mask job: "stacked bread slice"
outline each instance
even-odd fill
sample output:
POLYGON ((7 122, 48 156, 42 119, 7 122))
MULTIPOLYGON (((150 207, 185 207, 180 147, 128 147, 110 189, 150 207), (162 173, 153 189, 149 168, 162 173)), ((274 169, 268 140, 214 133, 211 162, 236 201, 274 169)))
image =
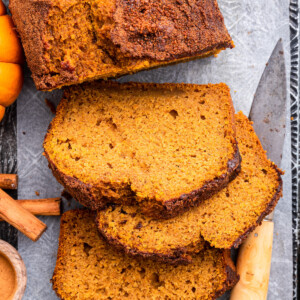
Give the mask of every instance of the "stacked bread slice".
POLYGON ((67 89, 50 126, 44 142, 45 154, 54 175, 73 197, 93 211, 77 210, 65 213, 62 219, 58 259, 53 279, 54 289, 62 299, 145 299, 151 297, 157 299, 214 299, 233 286, 239 280, 230 257, 230 247, 237 247, 274 207, 281 195, 282 186, 281 172, 266 156, 249 120, 241 112, 235 115, 229 89, 225 84, 205 85, 171 84, 157 84, 98 82, 83 85, 67 89))
POLYGON ((83 300, 96 299, 214 299, 221 295, 235 284, 238 280, 233 263, 230 258, 230 251, 206 247, 201 253, 193 255, 193 262, 188 265, 181 265, 175 266, 149 260, 132 258, 115 250, 99 237, 92 213, 86 210, 73 210, 65 213, 62 218, 57 261, 52 281, 54 290, 61 299, 79 299, 83 300))
POLYGON ((223 189, 209 199, 202 201, 199 205, 182 214, 167 220, 155 220, 142 214, 136 206, 111 206, 104 210, 98 211, 97 218, 98 227, 102 235, 111 243, 131 254, 145 256, 154 256, 164 260, 188 262, 192 259, 190 254, 201 251, 204 238, 213 247, 229 249, 233 247, 237 248, 245 238, 274 208, 281 195, 282 184, 280 171, 266 156, 249 120, 241 112, 236 115, 236 127, 239 149, 242 157, 241 172, 223 189))

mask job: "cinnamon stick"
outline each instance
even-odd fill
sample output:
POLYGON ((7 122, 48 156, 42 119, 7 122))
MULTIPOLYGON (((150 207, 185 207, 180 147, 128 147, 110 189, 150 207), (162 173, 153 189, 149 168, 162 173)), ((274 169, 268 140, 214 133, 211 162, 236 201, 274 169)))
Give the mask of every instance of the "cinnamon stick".
MULTIPOLYGON (((16 200, 20 205, 34 215, 53 216, 59 216, 61 213, 61 198, 44 198, 46 199, 26 200, 16 200)), ((4 221, 1 219, 0 217, 0 221, 4 221)))
POLYGON ((17 189, 18 183, 18 178, 16 174, 0 174, 0 188, 3 189, 17 189))
POLYGON ((0 188, 0 217, 20 231, 33 241, 37 241, 43 233, 47 228, 47 226, 32 214, 24 208, 21 205, 2 190, 0 188))

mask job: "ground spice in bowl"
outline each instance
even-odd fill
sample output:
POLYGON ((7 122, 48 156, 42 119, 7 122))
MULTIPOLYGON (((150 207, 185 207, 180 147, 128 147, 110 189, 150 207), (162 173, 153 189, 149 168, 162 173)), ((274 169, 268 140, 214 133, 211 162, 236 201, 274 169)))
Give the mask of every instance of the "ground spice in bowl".
POLYGON ((16 249, 5 241, 0 240, 0 300, 21 300, 24 294, 26 288, 27 278, 26 268, 24 263, 20 255, 16 249))
POLYGON ((17 283, 17 279, 15 270, 7 256, 0 252, 0 291, 1 299, 4 300, 12 300, 16 291, 17 283))

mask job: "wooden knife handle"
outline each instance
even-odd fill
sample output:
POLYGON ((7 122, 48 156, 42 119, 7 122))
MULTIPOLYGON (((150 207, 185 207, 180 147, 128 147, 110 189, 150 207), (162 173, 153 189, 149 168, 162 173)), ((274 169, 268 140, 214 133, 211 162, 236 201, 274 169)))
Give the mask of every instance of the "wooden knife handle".
POLYGON ((237 263, 237 272, 240 276, 240 279, 236 286, 232 289, 230 300, 263 300, 267 299, 268 287, 270 273, 272 250, 274 223, 270 221, 263 221, 261 226, 257 227, 249 236, 242 245, 239 251, 237 263))
POLYGON ((37 241, 43 233, 46 230, 47 226, 32 214, 25 209, 21 205, 2 190, 0 188, 0 217, 9 223, 20 231, 33 241, 37 241))

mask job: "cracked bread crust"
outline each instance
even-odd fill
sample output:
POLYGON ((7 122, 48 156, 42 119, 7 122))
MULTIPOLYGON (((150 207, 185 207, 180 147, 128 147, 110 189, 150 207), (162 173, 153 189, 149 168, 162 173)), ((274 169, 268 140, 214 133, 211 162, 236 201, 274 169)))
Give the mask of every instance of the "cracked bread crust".
POLYGON ((165 1, 163 5, 158 1, 154 0, 140 1, 116 0, 116 9, 113 18, 115 22, 115 27, 112 31, 111 36, 113 42, 120 46, 121 51, 132 57, 141 58, 149 58, 155 60, 162 61, 176 59, 188 56, 190 57, 208 52, 221 46, 223 48, 232 48, 233 44, 225 26, 223 17, 218 7, 217 1, 207 0, 203 0, 177 1, 173 0, 165 1))
MULTIPOLYGON (((114 203, 130 205, 138 205, 143 213, 154 218, 161 219, 165 219, 173 217, 188 210, 194 206, 196 206, 202 201, 211 197, 217 192, 226 186, 233 176, 236 176, 240 169, 241 158, 236 140, 232 140, 233 157, 227 161, 227 169, 223 174, 219 175, 212 180, 206 181, 200 188, 175 198, 164 201, 154 198, 151 199, 138 197, 131 187, 130 183, 114 183, 101 181, 93 185, 85 183, 75 177, 71 177, 58 168, 55 163, 51 158, 45 146, 45 155, 48 160, 50 168, 57 179, 75 199, 85 206, 93 210, 104 209, 107 204, 114 203)), ((160 88, 163 86, 166 88, 174 88, 195 89, 198 85, 170 84, 166 84, 162 85, 158 84, 127 83, 124 87, 137 88, 149 87, 160 88)), ((55 121, 55 118, 50 125, 45 140, 44 145, 46 144, 55 121)), ((66 94, 60 104, 62 110, 67 103, 66 94)), ((234 114, 232 105, 230 115, 232 124, 234 124, 234 114)), ((107 87, 112 86, 118 86, 118 84, 111 82, 106 83, 107 87)))
MULTIPOLYGON (((209 56, 216 55, 221 51, 234 46, 224 24, 222 16, 216 5, 213 11, 204 9, 206 18, 212 17, 213 22, 209 22, 205 32, 205 40, 198 40, 199 45, 177 45, 176 50, 171 56, 162 59, 169 49, 163 50, 161 43, 157 43, 157 37, 143 45, 143 37, 139 37, 139 56, 135 50, 130 37, 128 41, 123 40, 124 32, 122 22, 128 12, 126 1, 111 2, 102 0, 69 1, 47 0, 11 0, 9 5, 15 25, 21 38, 28 64, 31 70, 36 87, 40 90, 52 90, 63 86, 101 79, 113 78, 143 70, 209 56), (73 21, 67 13, 73 8, 76 15, 76 5, 85 4, 89 7, 87 15, 84 19, 87 24, 82 24, 82 29, 71 32, 81 21, 75 20, 78 16, 74 16, 73 21), (56 44, 56 39, 61 40, 53 35, 57 26, 62 32, 61 36, 62 44, 56 44), (73 39, 72 35, 77 38, 76 45, 71 47, 70 45, 64 46, 65 42, 73 39), (149 45, 159 54, 160 59, 151 57, 149 45), (58 10, 62 13, 62 17, 54 22, 52 18, 57 14, 58 10), (102 12, 102 2, 107 2, 104 9, 109 11, 102 12), (141 54, 141 50, 144 46, 148 55, 141 54), (125 43, 129 47, 131 51, 124 50, 125 43), (54 48, 57 54, 51 53, 54 48), (88 46, 88 51, 82 49, 88 46), (124 47, 119 47, 121 42, 124 47), (83 31, 88 29, 88 33, 83 31)), ((144 19, 142 13, 131 20, 127 18, 126 26, 136 26, 135 21, 144 19)), ((159 40, 165 33, 165 27, 159 29, 159 40)), ((182 5, 173 3, 173 0, 169 0, 171 6, 182 5)), ((189 33, 190 30, 183 29, 184 36, 189 33)), ((177 38, 177 31, 171 35, 177 38)), ((159 6, 155 12, 159 12, 159 6)))

